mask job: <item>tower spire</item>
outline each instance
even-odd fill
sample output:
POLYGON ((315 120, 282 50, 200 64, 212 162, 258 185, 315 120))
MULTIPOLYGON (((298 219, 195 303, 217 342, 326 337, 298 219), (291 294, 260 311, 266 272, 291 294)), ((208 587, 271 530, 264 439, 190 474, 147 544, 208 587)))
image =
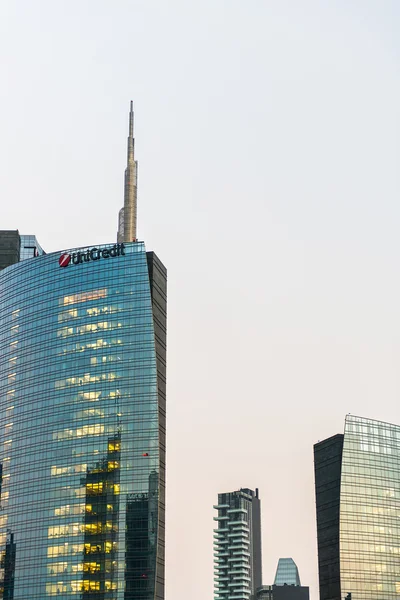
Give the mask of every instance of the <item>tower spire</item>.
POLYGON ((119 214, 118 242, 130 242, 136 240, 137 203, 137 162, 134 157, 134 120, 133 101, 130 102, 129 123, 129 131, 127 147, 127 166, 125 172, 124 199, 124 205, 119 214))
POLYGON ((134 118, 133 105, 133 101, 131 101, 130 104, 129 123, 129 136, 133 138, 134 126, 134 118))

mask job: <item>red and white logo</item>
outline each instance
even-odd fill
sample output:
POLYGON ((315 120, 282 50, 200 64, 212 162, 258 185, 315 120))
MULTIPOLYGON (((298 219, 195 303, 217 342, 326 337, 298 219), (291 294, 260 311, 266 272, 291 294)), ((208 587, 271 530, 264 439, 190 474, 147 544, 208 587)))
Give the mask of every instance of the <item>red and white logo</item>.
POLYGON ((59 266, 62 267, 67 267, 69 264, 71 260, 71 256, 67 253, 64 253, 60 256, 59 261, 59 266))

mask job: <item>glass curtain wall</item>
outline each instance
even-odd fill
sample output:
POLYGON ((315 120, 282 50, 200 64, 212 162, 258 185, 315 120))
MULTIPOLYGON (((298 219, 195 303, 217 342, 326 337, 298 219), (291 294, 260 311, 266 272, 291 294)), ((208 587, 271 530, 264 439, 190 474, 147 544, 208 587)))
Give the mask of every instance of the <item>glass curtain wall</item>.
POLYGON ((274 582, 274 585, 279 586, 288 585, 297 586, 301 586, 300 579, 298 569, 296 564, 292 558, 279 558, 278 564, 274 582))
POLYGON ((343 598, 350 592, 352 600, 394 600, 400 598, 400 427, 389 424, 349 415, 346 419, 343 451, 340 502, 340 565, 341 591, 343 598))
MULTIPOLYGON (((48 597, 66 600, 73 597, 85 600, 151 600, 163 597, 164 493, 164 423, 160 430, 159 379, 160 370, 156 347, 152 289, 145 247, 142 243, 125 244, 125 255, 105 258, 59 267, 59 253, 45 255, 10 266, 0 273, 0 595, 3 600, 43 600, 48 597)), ((158 306, 163 340, 165 346, 165 306, 158 306)))

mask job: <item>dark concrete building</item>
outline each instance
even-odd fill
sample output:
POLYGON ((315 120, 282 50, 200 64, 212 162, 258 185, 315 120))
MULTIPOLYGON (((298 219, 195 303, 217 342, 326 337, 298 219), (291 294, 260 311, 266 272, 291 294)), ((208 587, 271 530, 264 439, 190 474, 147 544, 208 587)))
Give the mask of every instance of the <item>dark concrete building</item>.
POLYGON ((273 586, 273 600, 309 600, 309 588, 304 586, 293 586, 289 585, 277 586, 273 586))
POLYGON ((20 258, 20 238, 18 230, 12 230, 8 231, 0 231, 0 271, 8 266, 19 262, 20 258))
POLYGON ((263 586, 257 590, 257 600, 309 600, 309 587, 295 585, 286 585, 278 586, 274 585, 272 586, 263 586))
POLYGON ((339 526, 340 502, 340 490, 343 442, 344 436, 340 433, 319 443, 314 446, 314 457, 315 477, 318 544, 318 557, 320 600, 341 600, 340 591, 339 526))

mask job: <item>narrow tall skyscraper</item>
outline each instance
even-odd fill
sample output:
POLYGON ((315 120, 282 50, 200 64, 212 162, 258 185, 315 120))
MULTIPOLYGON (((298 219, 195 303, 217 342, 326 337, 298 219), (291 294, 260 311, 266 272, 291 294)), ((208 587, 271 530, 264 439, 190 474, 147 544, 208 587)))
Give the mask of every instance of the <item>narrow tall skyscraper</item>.
POLYGON ((320 600, 342 600, 348 596, 353 600, 397 600, 400 596, 400 534, 399 527, 400 501, 400 426, 348 415, 345 422, 344 434, 339 434, 318 443, 314 447, 318 550, 320 600))
POLYGON ((119 219, 118 234, 117 238, 118 242, 129 242, 136 241, 137 233, 137 176, 138 164, 134 156, 134 119, 133 104, 132 100, 130 104, 129 123, 129 132, 127 146, 127 166, 125 171, 124 192, 124 206, 119 212, 119 219))
MULTIPOLYGON (((164 600, 166 380, 166 269, 153 252, 147 252, 143 242, 133 242, 133 220, 127 211, 129 226, 120 242, 44 254, 33 236, 19 236, 18 231, 0 233, 0 597, 4 600, 164 600)), ((125 204, 131 208, 133 144, 133 114, 131 110, 125 204)))
POLYGON ((215 600, 227 600, 231 599, 248 600, 255 598, 257 588, 261 586, 262 576, 261 531, 260 501, 257 488, 255 492, 245 487, 237 491, 218 494, 218 504, 213 507, 219 512, 214 520, 218 522, 218 528, 214 529, 214 542, 215 600))

